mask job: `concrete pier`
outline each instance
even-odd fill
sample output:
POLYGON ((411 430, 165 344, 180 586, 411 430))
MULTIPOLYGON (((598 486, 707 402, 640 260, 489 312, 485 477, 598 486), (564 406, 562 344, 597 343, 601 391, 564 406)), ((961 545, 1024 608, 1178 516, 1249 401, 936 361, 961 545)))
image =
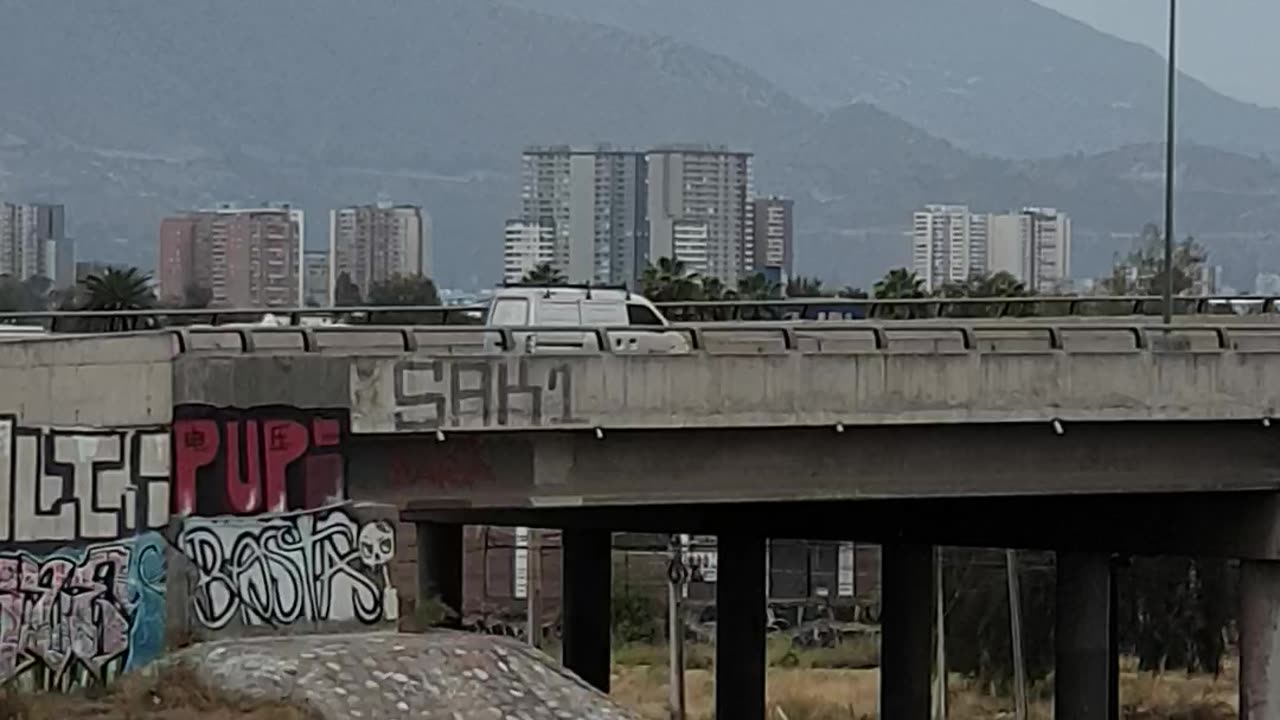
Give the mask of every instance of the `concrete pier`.
POLYGON ((716 587, 717 620, 716 631, 715 697, 715 715, 718 720, 759 720, 765 718, 766 684, 766 541, 761 535, 719 535, 718 542, 718 573, 716 587))
POLYGON ((880 713, 881 720, 919 720, 930 715, 933 611, 933 549, 926 545, 885 544, 882 551, 880 713))
POLYGON ((1112 668, 1117 662, 1111 637, 1113 626, 1112 565, 1110 555, 1102 553, 1072 553, 1060 552, 1057 557, 1056 608, 1055 640, 1056 644, 1055 720, 1110 720, 1118 698, 1112 695, 1112 668))
POLYGON ((1240 611, 1240 698, 1239 717, 1243 720, 1267 720, 1280 716, 1280 562, 1246 560, 1241 562, 1240 611))
POLYGON ((434 624, 450 627, 460 626, 463 596, 463 525, 421 522, 416 524, 417 552, 417 595, 420 613, 427 612, 434 624), (436 604, 440 608, 447 609, 446 617, 438 618, 438 608, 427 609, 420 607, 423 602, 436 604))
POLYGON ((563 634, 562 657, 564 666, 601 691, 607 693, 610 687, 611 641, 611 532, 599 530, 565 529, 562 536, 563 556, 562 590, 563 634))

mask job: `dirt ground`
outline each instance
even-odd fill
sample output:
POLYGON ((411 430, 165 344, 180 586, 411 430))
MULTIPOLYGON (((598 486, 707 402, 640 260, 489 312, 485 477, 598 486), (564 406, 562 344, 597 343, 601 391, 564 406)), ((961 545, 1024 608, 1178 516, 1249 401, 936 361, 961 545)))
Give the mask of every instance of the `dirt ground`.
MULTIPOLYGON (((877 713, 878 670, 770 668, 768 675, 768 720, 871 720, 877 713)), ((1171 673, 1159 676, 1126 670, 1121 678, 1122 717, 1128 720, 1236 720, 1236 681, 1232 670, 1218 678, 1171 673)), ((667 672, 664 666, 619 666, 614 669, 612 697, 648 720, 666 720, 667 672)), ((949 684, 950 720, 983 720, 1012 717, 1012 702, 1007 698, 997 698, 981 691, 955 676, 949 684)), ((714 693, 711 670, 690 670, 685 677, 689 720, 710 720, 714 693)), ((1031 720, 1052 720, 1051 689, 1035 688, 1029 710, 1031 720)))
POLYGON ((319 716, 302 709, 276 703, 254 702, 228 696, 210 689, 188 669, 171 668, 154 677, 139 676, 127 678, 111 691, 68 696, 49 694, 24 694, 8 692, 0 696, 0 720, 319 720, 319 716))

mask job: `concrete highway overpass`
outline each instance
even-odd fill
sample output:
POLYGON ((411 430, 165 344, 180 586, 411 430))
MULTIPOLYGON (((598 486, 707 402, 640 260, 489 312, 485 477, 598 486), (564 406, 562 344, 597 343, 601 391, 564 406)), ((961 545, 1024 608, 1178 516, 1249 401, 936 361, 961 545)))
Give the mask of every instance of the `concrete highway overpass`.
MULTIPOLYGON (((762 717, 764 664, 764 542, 767 537, 864 540, 884 543, 882 717, 923 718, 929 704, 932 545, 1046 548, 1059 551, 1058 718, 1104 718, 1114 706, 1110 553, 1214 554, 1243 560, 1241 715, 1255 719, 1280 715, 1280 514, 1280 454, 1271 425, 1280 404, 1280 330, 1257 324, 1153 326, 1105 323, 726 324, 684 328, 693 350, 677 355, 643 355, 622 351, 520 352, 510 333, 458 327, 238 328, 28 339, 0 343, 0 452, 8 512, 0 521, 6 554, 38 559, 118 545, 179 518, 306 511, 344 500, 398 504, 403 517, 389 580, 401 597, 418 593, 457 607, 461 597, 463 524, 521 525, 564 529, 564 662, 593 684, 608 686, 609 531, 686 532, 719 536, 719 685, 721 718, 762 717)), ((592 328, 606 348, 608 329, 592 328)))

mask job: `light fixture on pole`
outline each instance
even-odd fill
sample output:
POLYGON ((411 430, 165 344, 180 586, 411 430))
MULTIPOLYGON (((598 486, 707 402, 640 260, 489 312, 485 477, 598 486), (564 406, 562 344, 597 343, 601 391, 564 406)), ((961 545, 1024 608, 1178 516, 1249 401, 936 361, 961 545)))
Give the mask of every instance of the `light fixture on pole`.
POLYGON ((1164 250, 1163 267, 1164 278, 1163 299, 1163 320, 1165 324, 1171 323, 1173 315, 1173 302, 1174 200, 1174 177, 1176 173, 1174 148, 1175 120, 1176 52, 1177 0, 1170 0, 1169 10, 1168 66, 1166 123, 1164 250))

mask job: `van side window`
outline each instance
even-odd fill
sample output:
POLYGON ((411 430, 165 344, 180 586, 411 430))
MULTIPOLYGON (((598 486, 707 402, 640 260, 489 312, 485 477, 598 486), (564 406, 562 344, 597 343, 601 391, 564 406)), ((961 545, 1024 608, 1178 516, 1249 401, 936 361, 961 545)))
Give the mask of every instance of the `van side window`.
POLYGON ((506 299, 498 299, 495 303, 491 312, 490 324, 495 326, 518 327, 528 326, 528 313, 529 305, 527 300, 522 298, 508 298, 506 299))
POLYGON ((662 319, 649 307, 636 303, 627 303, 628 325, 653 326, 659 326, 663 325, 662 319))
POLYGON ((538 319, 538 326, 576 327, 582 324, 578 301, 574 300, 565 301, 552 299, 542 301, 539 306, 538 319))
POLYGON ((581 303, 582 323, 587 326, 611 326, 615 327, 629 324, 628 316, 621 302, 597 301, 585 301, 581 303))

